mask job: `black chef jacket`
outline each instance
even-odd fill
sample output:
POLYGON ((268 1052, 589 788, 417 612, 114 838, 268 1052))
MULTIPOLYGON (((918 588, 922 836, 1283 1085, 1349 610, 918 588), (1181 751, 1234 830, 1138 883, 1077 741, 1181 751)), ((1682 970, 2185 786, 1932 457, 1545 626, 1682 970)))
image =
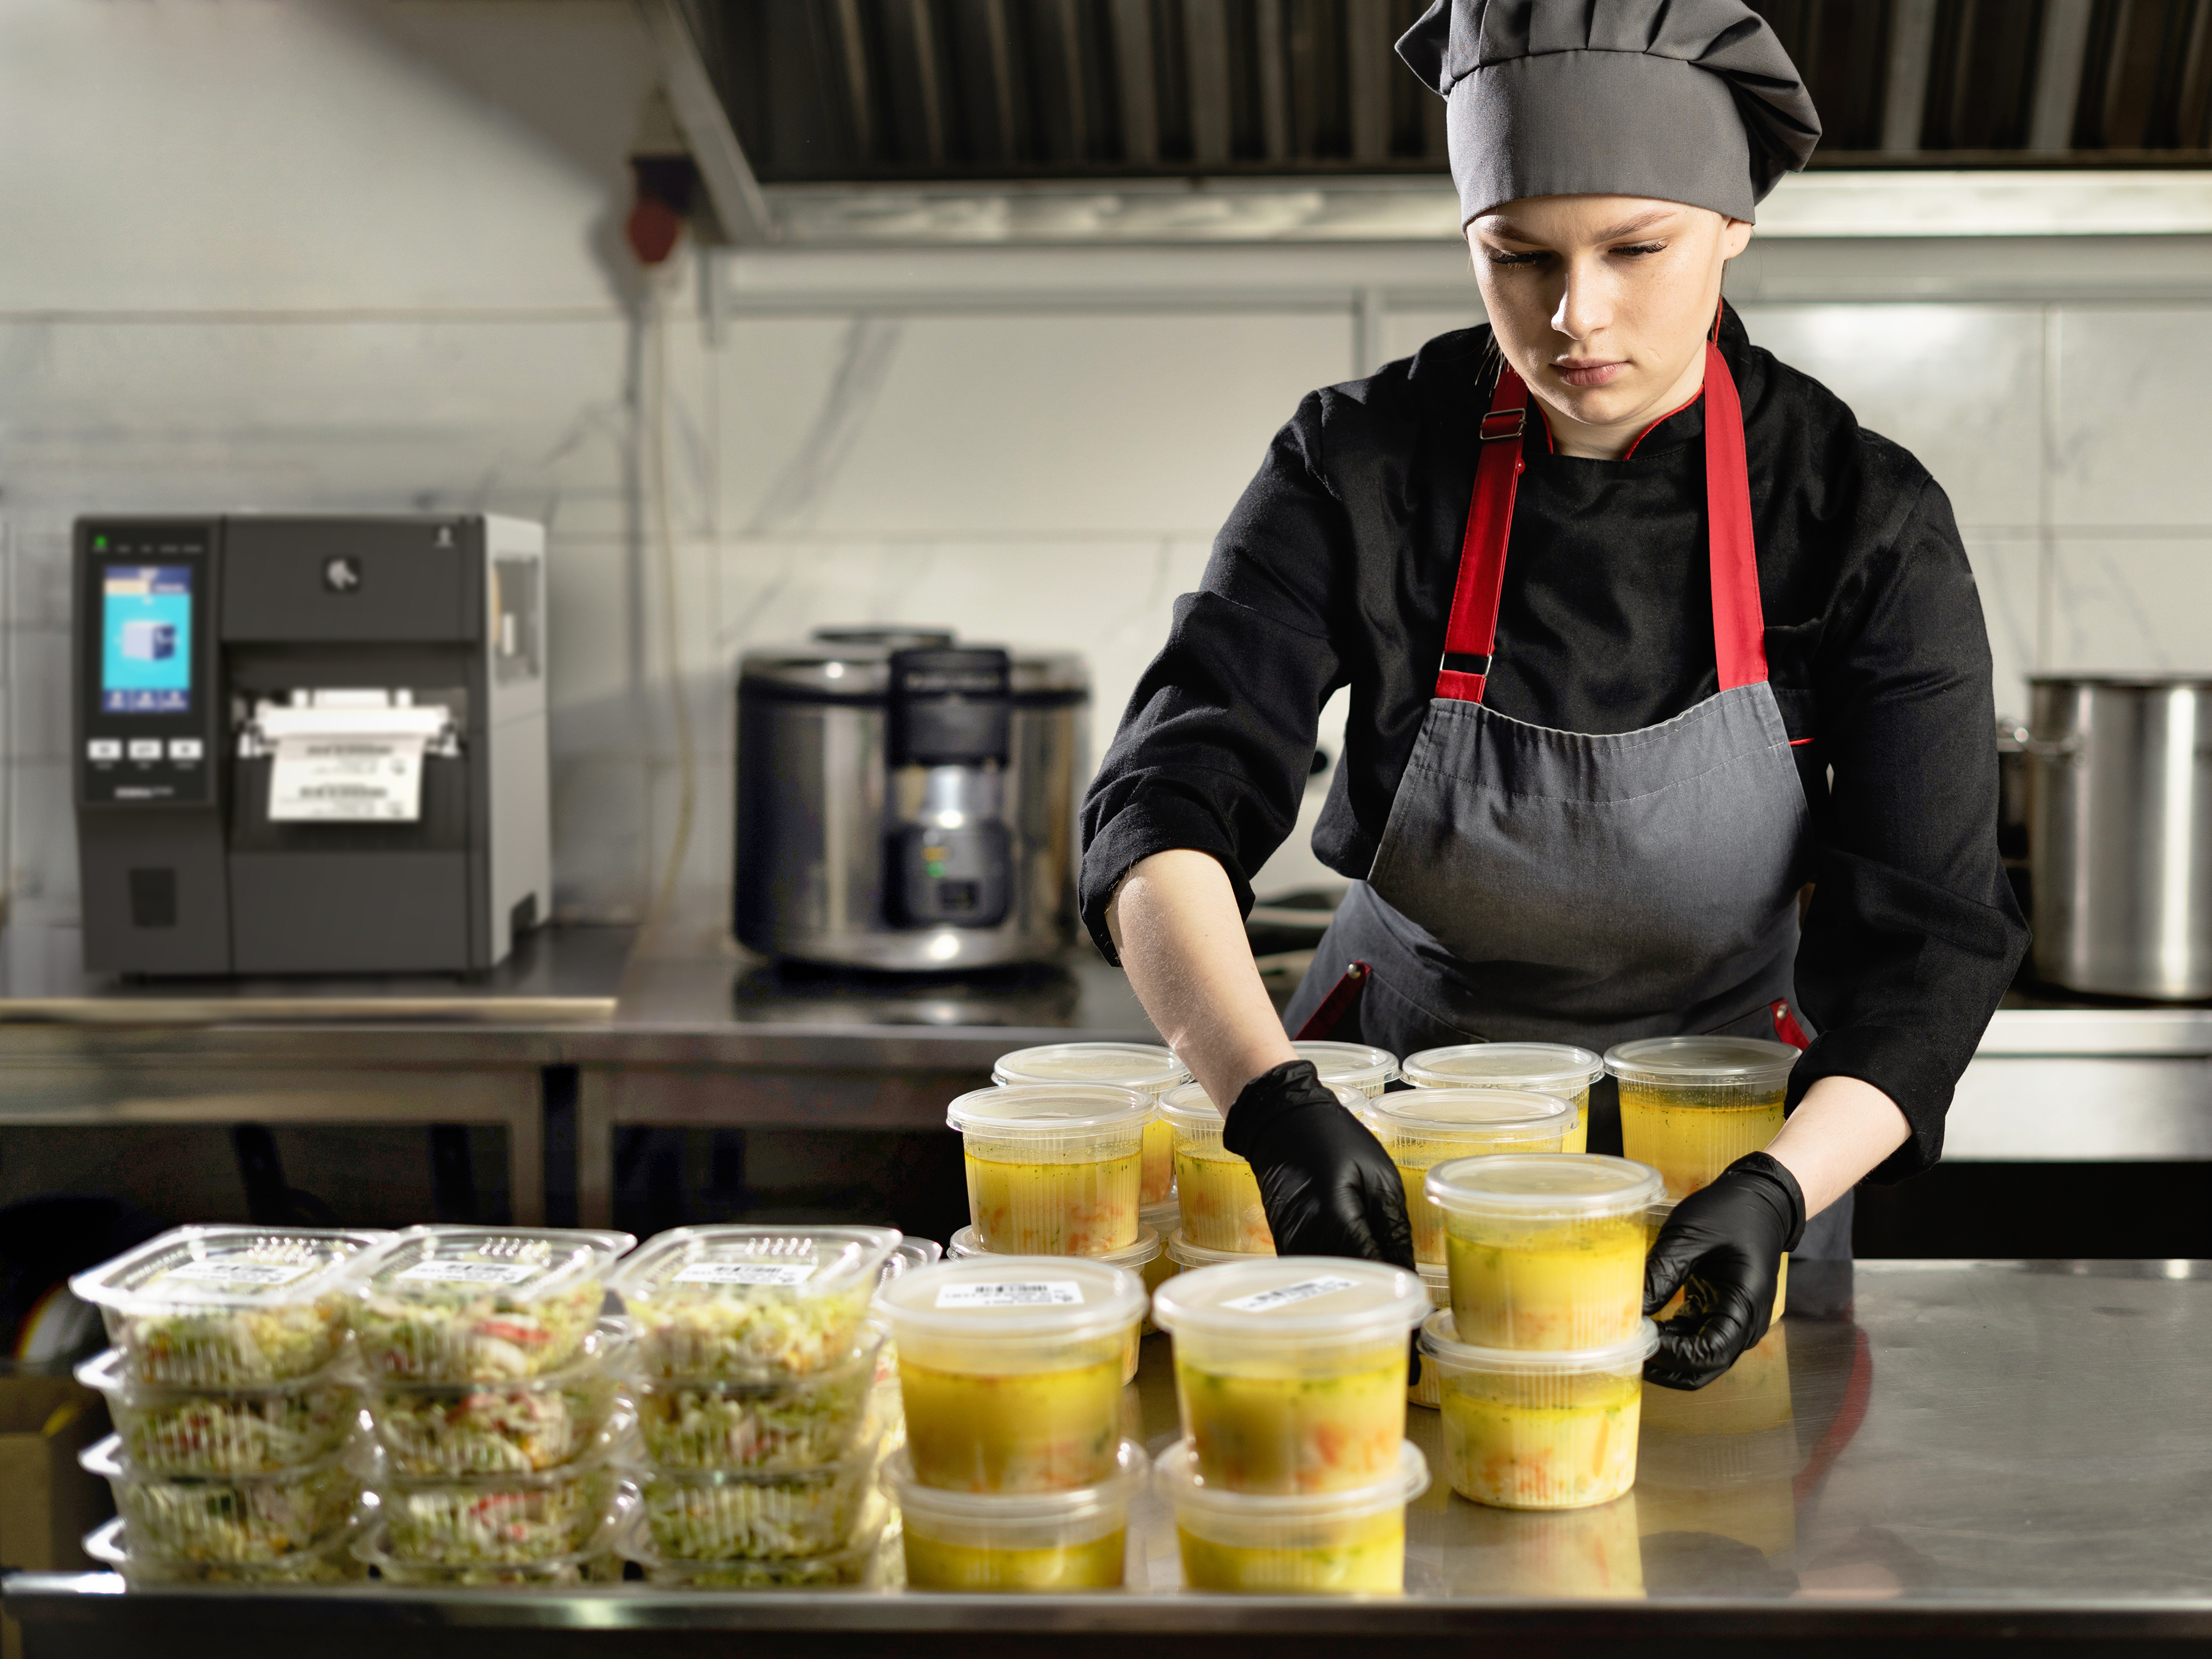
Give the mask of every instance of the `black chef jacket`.
MULTIPOLYGON (((1820 1033, 1791 1077, 1791 1105, 1822 1075, 1857 1076, 1898 1103, 1913 1137, 1875 1176, 1899 1179, 1936 1162, 1954 1089, 2025 949, 2027 933, 1999 861, 1990 656, 1972 577, 1944 493, 1910 453, 1868 430, 1827 389, 1750 343, 1734 311, 1725 311, 1719 343, 1741 392, 1769 674, 1812 808, 1814 893, 1796 966, 1797 998, 1820 1033)), ((1313 841, 1319 859, 1348 878, 1367 876, 1434 687, 1496 360, 1481 327, 1443 335, 1370 378, 1309 394, 1284 428, 1215 542, 1200 591, 1177 600, 1168 643, 1143 675, 1084 805, 1080 909, 1094 939, 1112 957, 1104 912, 1122 875, 1153 852, 1194 848, 1218 857, 1247 908, 1252 877, 1292 828, 1311 765, 1319 708, 1337 689, 1350 688, 1346 741, 1313 841)), ((1487 705, 1518 720, 1582 732, 1617 733, 1662 722, 1716 694, 1700 400, 1658 423, 1620 461, 1560 457, 1532 422, 1516 505, 1487 705)))

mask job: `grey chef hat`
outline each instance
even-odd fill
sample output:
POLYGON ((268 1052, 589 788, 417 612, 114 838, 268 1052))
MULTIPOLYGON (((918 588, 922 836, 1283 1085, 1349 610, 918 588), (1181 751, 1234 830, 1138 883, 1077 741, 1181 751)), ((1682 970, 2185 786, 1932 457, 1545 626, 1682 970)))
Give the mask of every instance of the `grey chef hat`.
POLYGON ((1821 132, 1818 116, 1796 67, 1767 23, 1741 0, 1437 0, 1396 45, 1400 57, 1446 100, 1449 161, 1465 222, 1506 201, 1551 195, 1617 194, 1682 202, 1747 221, 1784 172, 1804 167, 1821 132))

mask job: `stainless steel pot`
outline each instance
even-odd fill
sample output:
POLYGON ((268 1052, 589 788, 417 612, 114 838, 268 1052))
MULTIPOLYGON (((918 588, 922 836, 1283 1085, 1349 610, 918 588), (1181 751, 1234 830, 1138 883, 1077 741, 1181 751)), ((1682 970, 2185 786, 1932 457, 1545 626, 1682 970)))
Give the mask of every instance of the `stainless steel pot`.
POLYGON ((809 642, 750 651, 740 663, 734 930, 744 945, 767 953, 818 963, 899 971, 942 970, 1031 961, 1054 955, 1073 940, 1077 797, 1087 777, 1088 672, 1077 654, 960 646, 948 630, 822 629, 809 642))
POLYGON ((2027 750, 2034 966, 2039 979, 2080 991, 2166 1000, 2212 997, 2212 678, 2046 675, 2034 677, 2027 750))

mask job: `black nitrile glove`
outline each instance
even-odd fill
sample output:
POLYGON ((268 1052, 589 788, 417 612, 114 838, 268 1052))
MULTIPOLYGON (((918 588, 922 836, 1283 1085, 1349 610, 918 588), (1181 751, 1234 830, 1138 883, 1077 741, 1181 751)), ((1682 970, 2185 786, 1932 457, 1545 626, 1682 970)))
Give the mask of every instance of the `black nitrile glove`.
POLYGON ((1724 1373, 1742 1352, 1757 1343, 1770 1328, 1782 1255, 1798 1243, 1807 1221, 1802 1192, 1789 1169, 1763 1151, 1738 1158, 1711 1183, 1679 1202, 1648 1255, 1644 1288, 1644 1311, 1656 1314, 1680 1288, 1685 1292, 1685 1312, 1659 1326, 1659 1348, 1646 1364, 1645 1377, 1662 1386, 1686 1390, 1700 1389, 1724 1373))
POLYGON ((1382 1261, 1414 1273, 1413 1244, 1402 1182, 1389 1156, 1373 1134, 1321 1083, 1312 1062, 1298 1059, 1274 1067, 1246 1085, 1224 1119, 1224 1149, 1247 1158, 1255 1173, 1279 1255, 1332 1255, 1382 1261))

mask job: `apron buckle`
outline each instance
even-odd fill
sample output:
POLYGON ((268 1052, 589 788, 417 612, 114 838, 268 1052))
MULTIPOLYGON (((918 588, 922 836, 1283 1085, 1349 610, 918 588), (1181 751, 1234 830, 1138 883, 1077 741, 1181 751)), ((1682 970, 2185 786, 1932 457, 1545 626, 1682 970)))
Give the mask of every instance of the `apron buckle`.
POLYGON ((1505 410, 1493 410, 1484 416, 1480 427, 1480 441, 1486 444, 1495 441, 1518 441, 1525 432, 1526 404, 1505 410))

